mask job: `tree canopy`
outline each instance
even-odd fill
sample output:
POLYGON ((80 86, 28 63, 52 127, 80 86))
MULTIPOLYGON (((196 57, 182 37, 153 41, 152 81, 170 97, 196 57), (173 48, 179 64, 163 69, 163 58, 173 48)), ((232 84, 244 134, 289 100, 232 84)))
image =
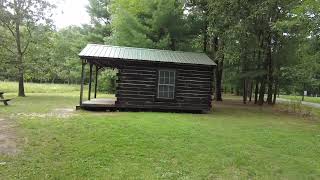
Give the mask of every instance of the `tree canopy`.
MULTIPOLYGON (((305 89, 312 95, 320 95, 320 4, 318 0, 297 1, 293 0, 258 0, 254 1, 246 0, 237 1, 233 0, 219 0, 215 1, 203 0, 90 0, 87 9, 91 19, 91 23, 80 27, 73 26, 58 30, 54 28, 48 14, 54 6, 44 0, 18 1, 5 0, 0 3, 0 29, 2 33, 0 37, 1 46, 0 51, 0 79, 40 82, 69 83, 79 83, 80 68, 77 55, 87 43, 101 43, 118 45, 173 50, 204 52, 216 62, 217 66, 215 70, 215 100, 224 100, 222 91, 243 95, 243 102, 253 101, 257 104, 264 104, 266 99, 269 104, 275 103, 277 94, 282 93, 291 94, 295 93, 302 94, 305 89)), ((101 73, 103 78, 110 81, 108 88, 103 90, 113 89, 115 72, 108 71, 101 73)))

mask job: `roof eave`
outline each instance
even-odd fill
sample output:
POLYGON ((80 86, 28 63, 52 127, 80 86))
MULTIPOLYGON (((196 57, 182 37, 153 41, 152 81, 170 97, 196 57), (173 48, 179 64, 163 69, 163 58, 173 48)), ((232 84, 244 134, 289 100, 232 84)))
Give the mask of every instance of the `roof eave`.
MULTIPOLYGON (((137 61, 134 62, 152 63, 167 63, 171 64, 188 65, 192 65, 209 66, 216 67, 217 65, 217 64, 213 62, 215 64, 202 64, 190 63, 174 62, 157 61, 141 60, 137 61)), ((106 60, 110 59, 114 60, 118 60, 120 59, 126 61, 132 61, 137 59, 118 58, 113 58, 103 57, 87 56, 79 55, 79 57, 81 60, 96 59, 106 60)))

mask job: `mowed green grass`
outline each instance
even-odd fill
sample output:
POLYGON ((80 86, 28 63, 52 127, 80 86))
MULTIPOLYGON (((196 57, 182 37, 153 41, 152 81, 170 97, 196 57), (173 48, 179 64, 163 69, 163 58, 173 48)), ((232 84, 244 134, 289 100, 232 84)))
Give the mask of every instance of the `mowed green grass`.
MULTIPOLYGON (((294 100, 296 101, 300 101, 302 100, 302 96, 286 95, 282 95, 279 97, 286 99, 294 100)), ((311 97, 305 96, 304 101, 309 102, 316 103, 320 103, 320 97, 311 97)))
POLYGON ((0 179, 149 179, 320 179, 320 125, 318 121, 304 119, 290 115, 275 112, 271 113, 270 109, 248 108, 221 105, 217 106, 214 111, 207 114, 168 113, 148 112, 121 112, 109 113, 78 111, 67 117, 50 115, 58 108, 74 108, 78 102, 77 91, 74 96, 69 93, 46 93, 29 93, 27 98, 15 98, 11 105, 7 107, 0 105, 0 118, 5 118, 17 125, 15 129, 20 151, 17 155, 0 155, 0 161, 7 163, 0 166, 0 179))

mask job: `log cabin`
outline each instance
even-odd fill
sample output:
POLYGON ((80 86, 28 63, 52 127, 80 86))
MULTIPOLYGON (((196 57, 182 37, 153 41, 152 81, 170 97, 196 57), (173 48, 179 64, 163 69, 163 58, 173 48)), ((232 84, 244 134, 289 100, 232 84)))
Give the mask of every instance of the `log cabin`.
POLYGON ((168 111, 207 112, 211 110, 212 93, 214 69, 216 65, 206 54, 202 53, 187 52, 151 49, 92 44, 88 44, 79 54, 82 64, 81 84, 80 95, 80 104, 76 109, 97 110, 108 110, 112 111, 119 110, 168 111), (104 68, 115 68, 118 70, 117 77, 115 99, 97 98, 97 90, 98 72, 104 68), (84 100, 83 96, 84 86, 84 82, 88 82, 88 100, 84 100), (85 68, 87 64, 89 67, 89 78, 85 81, 85 68), (93 82, 93 74, 95 74, 94 81, 94 97, 91 98, 93 82))

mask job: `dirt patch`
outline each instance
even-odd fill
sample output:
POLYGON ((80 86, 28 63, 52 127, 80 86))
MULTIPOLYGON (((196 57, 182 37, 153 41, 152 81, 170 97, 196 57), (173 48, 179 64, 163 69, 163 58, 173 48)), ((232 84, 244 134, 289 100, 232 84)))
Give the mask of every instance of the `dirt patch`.
POLYGON ((55 109, 53 110, 55 111, 51 112, 59 117, 67 118, 73 115, 74 115, 74 113, 75 109, 69 108, 59 108, 55 109))
POLYGON ((48 113, 17 113, 13 115, 15 116, 19 116, 31 118, 60 118, 58 119, 68 118, 76 114, 73 112, 76 110, 69 108, 58 108, 48 113))
POLYGON ((2 118, 0 118, 0 154, 10 155, 14 155, 18 153, 19 151, 17 147, 17 137, 15 132, 15 127, 14 123, 9 120, 2 118))
POLYGON ((216 100, 213 104, 213 108, 232 108, 239 109, 256 110, 261 110, 272 109, 272 106, 267 105, 261 106, 257 105, 252 102, 248 102, 247 104, 242 104, 244 103, 240 100, 226 99, 225 100, 221 102, 216 102, 216 100))
POLYGON ((309 111, 305 111, 302 107, 301 111, 291 111, 286 108, 283 104, 269 105, 265 104, 262 106, 257 105, 252 102, 248 102, 247 104, 243 104, 243 102, 239 99, 240 100, 230 99, 226 99, 222 102, 214 102, 213 107, 214 110, 218 111, 222 109, 228 108, 229 109, 236 109, 234 110, 240 109, 248 111, 254 111, 270 113, 281 115, 288 115, 296 117, 300 117, 307 120, 320 121, 320 117, 317 116, 313 114, 309 111))

